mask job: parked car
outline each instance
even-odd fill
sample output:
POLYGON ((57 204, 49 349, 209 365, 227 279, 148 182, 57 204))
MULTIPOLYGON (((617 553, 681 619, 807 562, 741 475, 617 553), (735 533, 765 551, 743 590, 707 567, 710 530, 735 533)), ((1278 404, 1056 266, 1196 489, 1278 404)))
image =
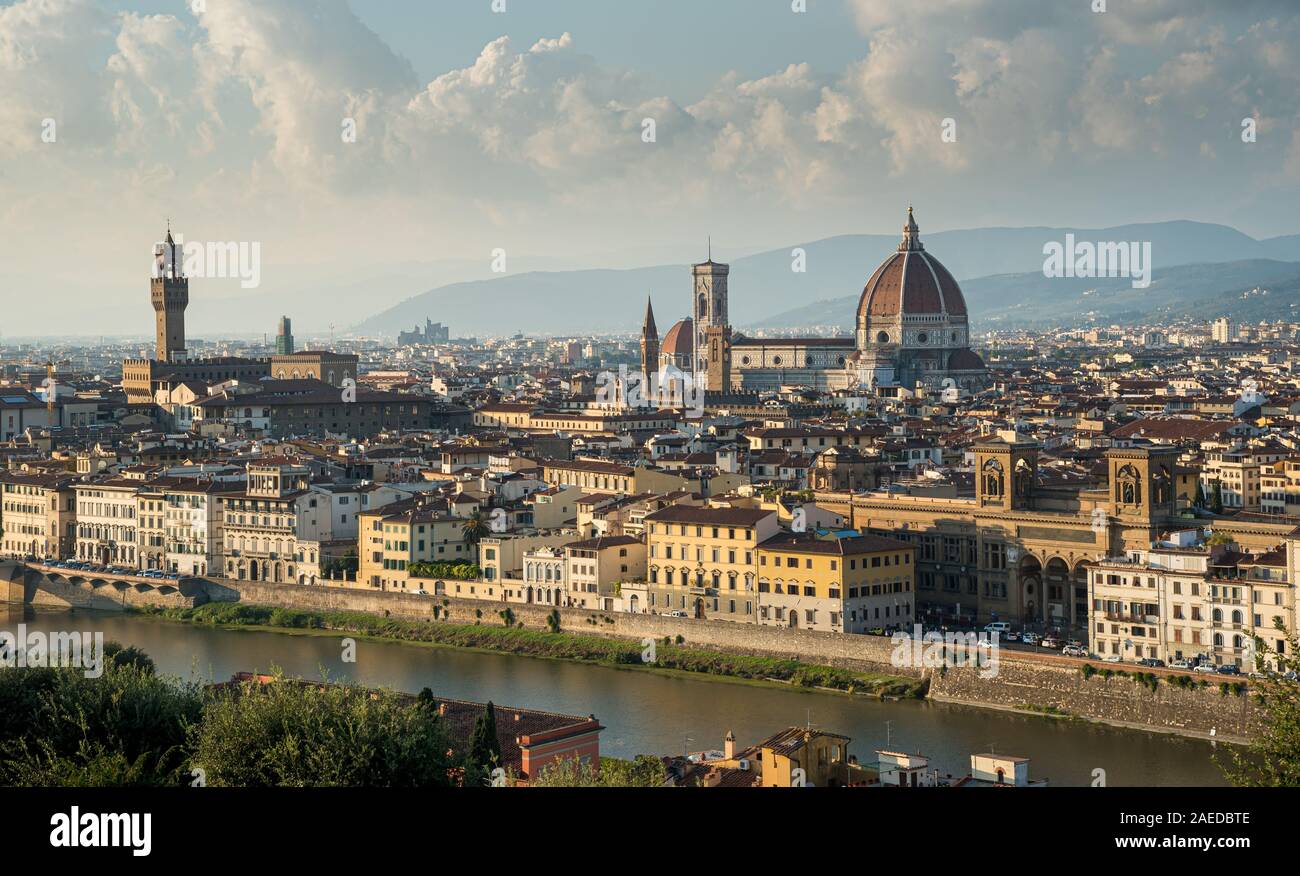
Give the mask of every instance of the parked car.
POLYGON ((1077 657, 1087 657, 1087 650, 1076 645, 1067 645, 1062 648, 1062 653, 1064 656, 1077 657))
POLYGON ((1138 665, 1154 668, 1161 668, 1165 667, 1165 662, 1162 660, 1154 658, 1144 658, 1138 661, 1138 665))
POLYGON ((1182 670, 1189 670, 1192 668, 1192 664, 1186 659, 1180 659, 1171 662, 1168 668, 1182 670))
POLYGON ((681 610, 671 610, 673 611, 664 612, 662 616, 677 618, 683 618, 687 617, 686 612, 681 610))
POLYGON ((425 596, 429 595, 428 591, 424 589, 418 589, 415 593, 415 595, 425 596))
POLYGON ((1240 668, 1234 664, 1224 664, 1217 667, 1216 671, 1218 674, 1231 675, 1241 675, 1240 668))
POLYGON ((1105 663, 1117 663, 1122 662, 1120 655, 1116 654, 1106 655, 1103 659, 1105 663))
POLYGON ((991 622, 984 627, 983 631, 987 633, 998 633, 1000 637, 1007 637, 1011 631, 1011 625, 1006 622, 991 622))
POLYGON ((1209 673, 1217 673, 1217 667, 1211 663, 1199 663, 1194 668, 1194 672, 1209 673))
POLYGON ((1029 632, 1024 632, 1021 637, 1021 641, 1026 644, 1033 645, 1038 645, 1039 639, 1036 634, 1029 632))
POLYGON ((1061 647, 1059 640, 1049 636, 1043 638, 1038 644, 1044 648, 1055 650, 1061 647))

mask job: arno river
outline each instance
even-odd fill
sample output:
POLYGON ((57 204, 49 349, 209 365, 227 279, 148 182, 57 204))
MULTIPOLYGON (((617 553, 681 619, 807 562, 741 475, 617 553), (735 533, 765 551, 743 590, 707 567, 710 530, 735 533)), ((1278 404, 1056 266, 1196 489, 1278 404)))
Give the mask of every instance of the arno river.
POLYGON ((601 753, 624 757, 721 748, 723 736, 731 729, 742 748, 790 725, 811 725, 851 737, 850 753, 869 763, 874 749, 884 747, 926 754, 942 774, 965 775, 971 754, 992 751, 1031 758, 1031 778, 1049 780, 1052 785, 1091 785, 1094 769, 1104 769, 1107 785, 1223 785, 1225 781, 1211 757, 1215 746, 1205 741, 992 710, 919 701, 883 702, 864 698, 690 678, 524 657, 358 640, 356 663, 343 663, 339 638, 211 629, 112 613, 39 611, 0 606, 0 629, 15 633, 20 622, 30 630, 103 632, 106 639, 139 646, 153 658, 161 672, 204 680, 225 680, 236 672, 280 668, 290 675, 319 678, 323 670, 332 678, 414 692, 428 686, 436 695, 580 715, 595 714, 607 729, 601 733, 601 753))

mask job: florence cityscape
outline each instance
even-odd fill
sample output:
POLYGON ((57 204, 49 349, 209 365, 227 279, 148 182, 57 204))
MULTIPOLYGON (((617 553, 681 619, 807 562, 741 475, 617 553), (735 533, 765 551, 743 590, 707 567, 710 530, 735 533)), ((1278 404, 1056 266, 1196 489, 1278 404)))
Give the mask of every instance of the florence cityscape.
POLYGON ((286 819, 266 837, 316 829, 329 804, 284 790, 335 788, 395 811, 460 800, 454 819, 518 819, 535 793, 630 797, 629 816, 653 788, 713 788, 761 819, 771 804, 755 788, 811 789, 808 815, 840 798, 823 789, 915 789, 866 811, 933 819, 960 788, 1004 789, 980 820, 951 827, 953 843, 1000 840, 998 820, 1020 825, 1048 850, 1061 806, 1084 823, 1080 848, 1251 851, 1286 841, 1262 788, 1300 785, 1300 614, 1300 128, 1300 9, 1282 0, 722 0, 616 4, 534 0, 3 0, 0 4, 0 240, 0 594, 0 784, 43 851, 125 849, 137 857, 180 855, 184 821, 286 819))

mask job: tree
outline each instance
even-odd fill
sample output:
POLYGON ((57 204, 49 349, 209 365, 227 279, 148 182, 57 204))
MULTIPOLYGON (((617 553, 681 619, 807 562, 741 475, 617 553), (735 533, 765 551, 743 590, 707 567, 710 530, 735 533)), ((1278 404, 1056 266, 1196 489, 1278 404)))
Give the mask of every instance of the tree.
POLYGON ((153 660, 147 653, 135 646, 123 647, 120 643, 110 640, 104 644, 103 651, 104 658, 116 667, 131 666, 143 673, 149 675, 154 674, 156 668, 153 660))
POLYGON ((1223 510, 1223 503, 1222 488, 1220 483, 1216 481, 1213 486, 1213 490, 1211 496, 1210 510, 1216 514, 1221 514, 1223 510))
POLYGON ((491 531, 484 516, 477 512, 466 520, 462 527, 465 545, 475 545, 491 531))
POLYGON ((1200 509, 1205 509, 1207 502, 1207 497, 1203 485, 1198 478, 1196 493, 1193 502, 1193 507, 1200 509))
POLYGON ((216 787, 447 787, 458 784, 457 773, 465 765, 448 753, 455 746, 436 710, 388 691, 373 691, 352 685, 299 682, 278 676, 268 683, 245 682, 236 689, 219 693, 205 708, 201 725, 193 730, 191 764, 205 771, 207 784, 216 787))
POLYGON ((1258 732, 1244 751, 1231 750, 1226 760, 1215 754, 1216 761, 1232 784, 1253 787, 1300 787, 1300 674, 1300 658, 1296 657, 1300 641, 1294 633, 1289 634, 1279 618, 1275 628, 1284 636, 1285 646, 1282 650, 1274 650, 1259 636, 1254 637, 1254 670, 1261 674, 1253 686, 1262 715, 1258 732))
POLYGON ((199 685, 166 679, 138 667, 150 658, 138 651, 139 660, 119 663, 107 655, 109 643, 105 643, 104 672, 98 677, 89 679, 81 668, 0 668, 0 785, 56 787, 124 786, 128 785, 177 786, 187 776, 185 747, 188 731, 201 717, 204 696, 199 685))
POLYGON ((494 704, 489 701, 483 714, 477 719, 471 736, 469 758, 472 764, 488 772, 501 763, 501 750, 497 732, 494 704))
POLYGON ((542 769, 530 784, 535 787, 662 787, 666 780, 666 771, 663 763, 659 758, 648 755, 639 755, 631 761, 607 757, 601 757, 598 767, 590 761, 583 761, 576 757, 558 759, 542 769))

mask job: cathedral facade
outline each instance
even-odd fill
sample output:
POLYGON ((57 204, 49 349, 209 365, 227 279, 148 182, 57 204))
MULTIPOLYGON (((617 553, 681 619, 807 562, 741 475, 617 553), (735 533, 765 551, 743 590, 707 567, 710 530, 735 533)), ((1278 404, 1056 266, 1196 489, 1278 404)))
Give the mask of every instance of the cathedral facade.
POLYGON ((854 390, 873 392, 901 388, 976 392, 988 385, 985 362, 969 348, 968 310, 959 286, 951 274, 923 245, 910 206, 900 245, 870 275, 859 297, 854 337, 752 338, 732 333, 727 316, 729 267, 709 260, 691 267, 693 281, 691 315, 675 323, 660 344, 649 311, 643 329, 643 370, 656 370, 666 364, 706 377, 708 390, 751 392, 799 385, 821 391, 854 390), (647 342, 657 352, 657 358, 646 358, 647 342))

